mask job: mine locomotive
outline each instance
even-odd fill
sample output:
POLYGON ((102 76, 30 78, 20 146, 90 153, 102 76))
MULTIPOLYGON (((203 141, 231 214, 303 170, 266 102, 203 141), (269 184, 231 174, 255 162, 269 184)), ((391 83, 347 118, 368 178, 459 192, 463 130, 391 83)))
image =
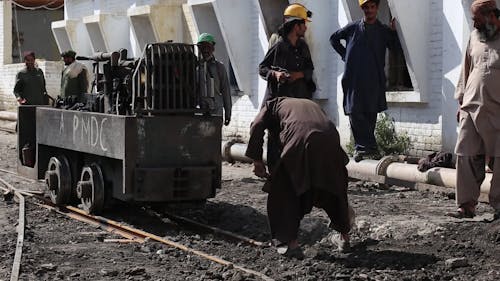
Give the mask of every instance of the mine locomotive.
POLYGON ((213 196, 221 181, 221 135, 222 117, 214 115, 215 109, 206 106, 207 93, 213 92, 197 66, 198 62, 194 45, 175 43, 157 43, 145 45, 142 57, 136 60, 128 59, 126 50, 108 53, 100 53, 88 58, 76 57, 93 61, 94 78, 90 94, 86 94, 83 101, 58 99, 54 106, 18 106, 18 173, 32 178, 45 180, 51 200, 56 204, 71 204, 79 201, 87 212, 99 214, 112 199, 128 202, 141 203, 201 202, 213 196))

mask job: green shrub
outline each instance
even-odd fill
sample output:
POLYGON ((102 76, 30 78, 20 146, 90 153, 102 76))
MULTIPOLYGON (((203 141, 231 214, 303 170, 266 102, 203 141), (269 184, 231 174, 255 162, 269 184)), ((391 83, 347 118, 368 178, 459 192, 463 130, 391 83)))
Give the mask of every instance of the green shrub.
POLYGON ((410 139, 406 133, 403 133, 398 135, 395 130, 394 121, 389 115, 385 113, 380 113, 376 124, 375 135, 379 151, 382 156, 397 154, 406 154, 410 146, 410 139))
MULTIPOLYGON (((406 133, 398 134, 396 132, 393 119, 386 113, 382 113, 378 115, 375 131, 375 136, 378 146, 379 156, 383 156, 397 154, 406 154, 410 146, 410 139, 406 133)), ((352 156, 354 152, 354 140, 351 133, 350 142, 346 145, 347 153, 352 156)))

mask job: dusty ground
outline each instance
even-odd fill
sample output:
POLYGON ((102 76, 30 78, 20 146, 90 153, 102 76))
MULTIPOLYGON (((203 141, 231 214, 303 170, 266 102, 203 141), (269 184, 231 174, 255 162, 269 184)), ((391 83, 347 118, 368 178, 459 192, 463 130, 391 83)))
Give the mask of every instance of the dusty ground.
MULTIPOLYGON (((484 204, 480 206, 478 219, 462 221, 444 217, 443 213, 454 208, 454 203, 449 194, 414 191, 399 187, 384 188, 377 184, 356 181, 350 183, 349 198, 357 213, 356 227, 353 231, 353 253, 341 254, 325 239, 329 233, 327 216, 319 210, 315 210, 302 221, 300 240, 306 256, 303 260, 289 259, 279 256, 273 248, 256 248, 215 235, 194 230, 165 219, 149 218, 138 209, 127 206, 115 206, 120 212, 110 213, 106 216, 146 230, 196 249, 215 255, 240 265, 263 273, 277 280, 500 280, 500 222, 486 223, 480 220, 489 217, 490 208, 484 204), (464 263, 449 264, 453 258, 463 259, 464 263)), ((138 244, 124 244, 104 242, 106 238, 116 238, 97 228, 70 220, 32 204, 27 204, 27 225, 21 275, 21 280, 260 280, 230 267, 221 266, 194 255, 154 243, 138 244)), ((210 200, 203 209, 181 211, 194 219, 261 241, 269 241, 265 212, 266 195, 260 189, 263 183, 252 175, 250 166, 246 164, 227 165, 223 166, 223 186, 216 197, 210 200)), ((0 200, 0 280, 9 280, 16 240, 17 204, 0 200)), ((0 168, 13 170, 15 166, 15 135, 0 132, 0 168)), ((0 172, 3 178, 13 181, 16 186, 30 189, 43 188, 41 184, 32 184, 0 172)))

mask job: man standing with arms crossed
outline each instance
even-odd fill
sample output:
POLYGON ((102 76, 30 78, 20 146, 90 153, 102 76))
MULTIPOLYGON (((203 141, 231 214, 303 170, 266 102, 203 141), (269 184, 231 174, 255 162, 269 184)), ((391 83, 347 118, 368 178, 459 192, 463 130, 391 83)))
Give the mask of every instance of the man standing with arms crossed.
POLYGON ((345 63, 345 69, 342 81, 342 86, 344 95, 343 104, 345 114, 349 116, 351 128, 355 143, 354 161, 359 162, 366 156, 377 154, 377 145, 374 133, 378 113, 388 109, 385 95, 386 89, 385 62, 386 48, 399 48, 399 42, 395 28, 395 20, 391 20, 391 28, 383 24, 377 19, 380 0, 359 0, 359 5, 364 14, 364 18, 351 23, 332 34, 329 41, 345 63), (346 46, 342 45, 341 40, 346 40, 346 46))
POLYGON ((485 178, 485 154, 494 160, 490 192, 489 193, 489 202, 495 211, 494 219, 500 219, 500 90, 500 29, 499 11, 494 0, 475 0, 471 6, 471 11, 475 29, 471 33, 466 50, 461 74, 456 89, 455 97, 458 101, 459 107, 457 114, 459 125, 459 132, 455 151, 457 155, 457 163, 456 202, 459 209, 447 215, 459 218, 470 218, 475 216, 475 208, 478 202, 481 184, 485 178))

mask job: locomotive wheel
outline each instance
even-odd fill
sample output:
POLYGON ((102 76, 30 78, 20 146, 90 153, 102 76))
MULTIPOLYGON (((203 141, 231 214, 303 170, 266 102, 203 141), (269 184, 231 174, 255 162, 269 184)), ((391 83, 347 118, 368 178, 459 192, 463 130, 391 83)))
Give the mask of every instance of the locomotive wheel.
POLYGON ((100 214, 104 207, 104 180, 101 168, 96 164, 94 163, 89 166, 83 167, 81 175, 80 180, 77 184, 77 195, 81 202, 84 210, 92 214, 100 214))
POLYGON ((68 204, 71 198, 71 185, 72 181, 70 168, 68 160, 63 154, 59 156, 50 158, 49 161, 47 170, 45 174, 45 180, 49 193, 52 202, 57 205, 61 205, 68 204))

